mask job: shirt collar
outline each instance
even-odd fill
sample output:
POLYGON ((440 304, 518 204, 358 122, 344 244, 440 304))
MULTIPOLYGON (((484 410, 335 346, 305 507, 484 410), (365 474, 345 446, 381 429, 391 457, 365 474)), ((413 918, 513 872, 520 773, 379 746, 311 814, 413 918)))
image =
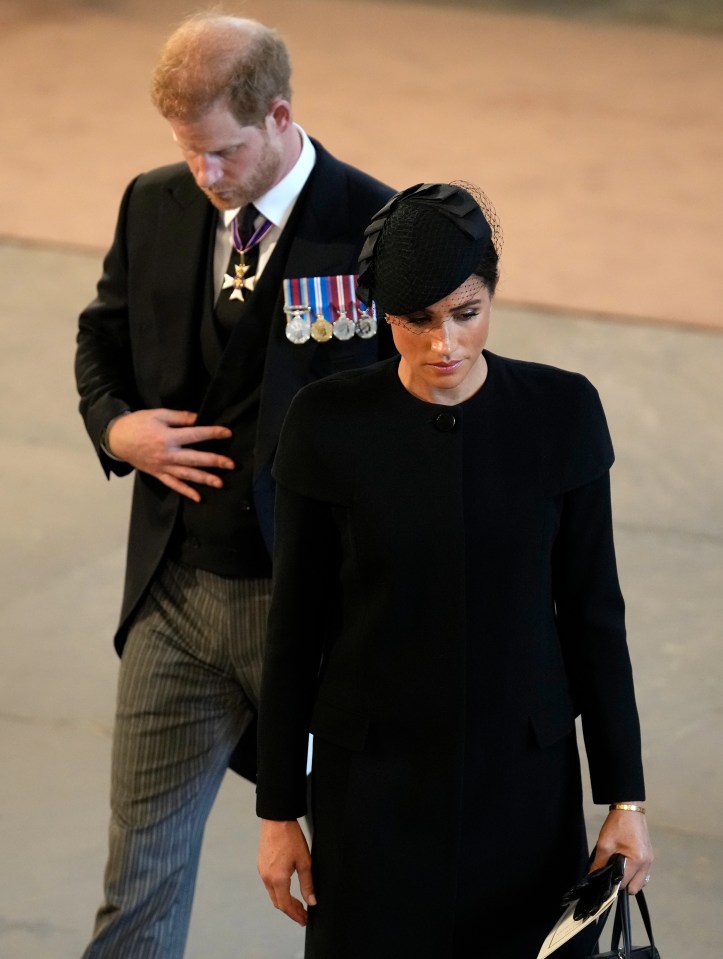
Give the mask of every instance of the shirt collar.
MULTIPOLYGON (((302 140, 301 153, 292 169, 266 193, 254 200, 254 204, 261 214, 279 229, 283 229, 295 202, 304 186, 315 164, 316 154, 314 147, 305 131, 299 126, 294 124, 302 140)), ((223 224, 228 228, 238 213, 240 208, 223 211, 223 224)))

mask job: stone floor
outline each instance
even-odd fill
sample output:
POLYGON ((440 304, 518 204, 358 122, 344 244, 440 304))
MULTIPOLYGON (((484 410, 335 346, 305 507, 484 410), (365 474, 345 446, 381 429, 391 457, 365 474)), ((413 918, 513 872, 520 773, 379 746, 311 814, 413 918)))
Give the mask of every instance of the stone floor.
MULTIPOLYGON (((110 642, 120 597, 129 482, 105 482, 77 416, 71 369, 77 311, 90 299, 100 266, 98 221, 108 230, 123 182, 136 170, 157 162, 158 137, 142 161, 143 145, 131 137, 136 108, 105 115, 109 155, 76 153, 73 143, 83 115, 50 92, 52 110, 42 152, 22 154, 27 145, 8 138, 0 163, 21 160, 7 186, 0 215, 0 381, 2 489, 0 564, 0 956, 9 959, 78 959, 98 900, 105 850, 110 734, 117 663, 110 642), (54 185, 45 179, 53 161, 58 169, 54 185), (43 195, 42 216, 37 215, 36 194, 43 195)), ((613 476, 619 564, 629 612, 630 638, 643 723, 650 820, 658 856, 648 896, 662 956, 718 959, 723 938, 723 776, 721 772, 721 721, 723 588, 723 440, 719 421, 723 400, 723 337, 717 323, 662 322, 642 322, 596 301, 594 284, 581 285, 581 300, 556 300, 543 282, 526 308, 503 296, 495 309, 490 347, 503 354, 533 358, 586 373, 600 389, 618 454, 613 476)), ((291 959, 302 954, 300 932, 269 905, 255 872, 256 825, 251 787, 228 777, 209 822, 187 959, 291 959)), ((115 19, 117 42, 141 38, 139 47, 115 49, 109 65, 151 55, 139 26, 148 24, 154 42, 180 4, 162 0, 155 6, 112 1, 63 4, 71 34, 98 18, 115 19)), ((14 31, 0 33, 0 49, 26 49, 31 62, 57 22, 57 3, 0 3, 14 31)), ((715 289, 651 268, 640 287, 687 282, 697 315, 716 317, 715 289)), ((39 90, 52 75, 43 60, 35 86, 10 88, 13 118, 30 125, 39 90)), ((696 260, 720 262, 720 231, 711 214, 696 221, 696 260)), ((352 141, 342 114, 326 118, 328 146, 342 153, 352 141)), ((513 235, 523 225, 516 210, 505 251, 514 276, 516 258, 530 252, 513 235)), ((503 186, 511 193, 528 185, 515 153, 503 186)), ((693 33, 635 33, 647 41, 654 35, 688 51, 693 33)), ((712 145, 700 169, 714 169, 713 134, 700 129, 701 140, 712 145)), ((413 156, 405 154, 406 181, 414 182, 413 156)), ((357 161, 373 169, 374 144, 357 161)), ((388 4, 398 10, 412 16, 417 5, 388 4)), ((718 35, 704 35, 705 56, 718 35)), ((270 3, 272 10, 290 13, 290 5, 270 3)), ((590 807, 592 832, 601 815, 590 807)))

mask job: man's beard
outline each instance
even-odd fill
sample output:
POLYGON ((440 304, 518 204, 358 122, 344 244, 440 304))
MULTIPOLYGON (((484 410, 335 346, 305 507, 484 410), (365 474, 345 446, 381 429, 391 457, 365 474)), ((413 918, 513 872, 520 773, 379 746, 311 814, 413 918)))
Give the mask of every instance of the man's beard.
POLYGON ((249 172, 242 182, 233 180, 226 182, 222 181, 214 185, 213 189, 202 190, 212 204, 219 210, 224 210, 240 208, 264 195, 278 182, 282 162, 281 157, 268 141, 262 153, 258 158, 253 170, 249 172))

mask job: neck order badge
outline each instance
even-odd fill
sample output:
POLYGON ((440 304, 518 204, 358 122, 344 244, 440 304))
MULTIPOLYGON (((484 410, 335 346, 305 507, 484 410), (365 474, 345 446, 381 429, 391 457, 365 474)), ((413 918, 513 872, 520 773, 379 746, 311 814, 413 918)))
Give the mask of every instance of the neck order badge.
POLYGON ((255 280, 255 263, 250 262, 249 255, 258 245, 271 228, 273 224, 265 218, 258 228, 254 230, 253 225, 258 213, 253 204, 249 204, 237 215, 232 224, 232 242, 234 249, 238 255, 238 261, 234 266, 234 275, 227 273, 223 277, 222 290, 230 289, 229 301, 236 300, 244 303, 244 291, 249 292, 253 291, 255 280))

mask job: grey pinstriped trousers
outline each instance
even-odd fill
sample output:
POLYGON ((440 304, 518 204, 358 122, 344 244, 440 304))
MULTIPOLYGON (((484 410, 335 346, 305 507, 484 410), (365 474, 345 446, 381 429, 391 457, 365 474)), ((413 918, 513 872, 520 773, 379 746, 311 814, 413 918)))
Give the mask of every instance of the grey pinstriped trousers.
POLYGON ((92 939, 83 959, 181 959, 185 949, 203 831, 234 746, 252 719, 258 701, 265 629, 270 597, 270 581, 225 578, 166 560, 130 630, 121 661, 112 760, 109 855, 105 876, 105 902, 98 912, 92 939))

